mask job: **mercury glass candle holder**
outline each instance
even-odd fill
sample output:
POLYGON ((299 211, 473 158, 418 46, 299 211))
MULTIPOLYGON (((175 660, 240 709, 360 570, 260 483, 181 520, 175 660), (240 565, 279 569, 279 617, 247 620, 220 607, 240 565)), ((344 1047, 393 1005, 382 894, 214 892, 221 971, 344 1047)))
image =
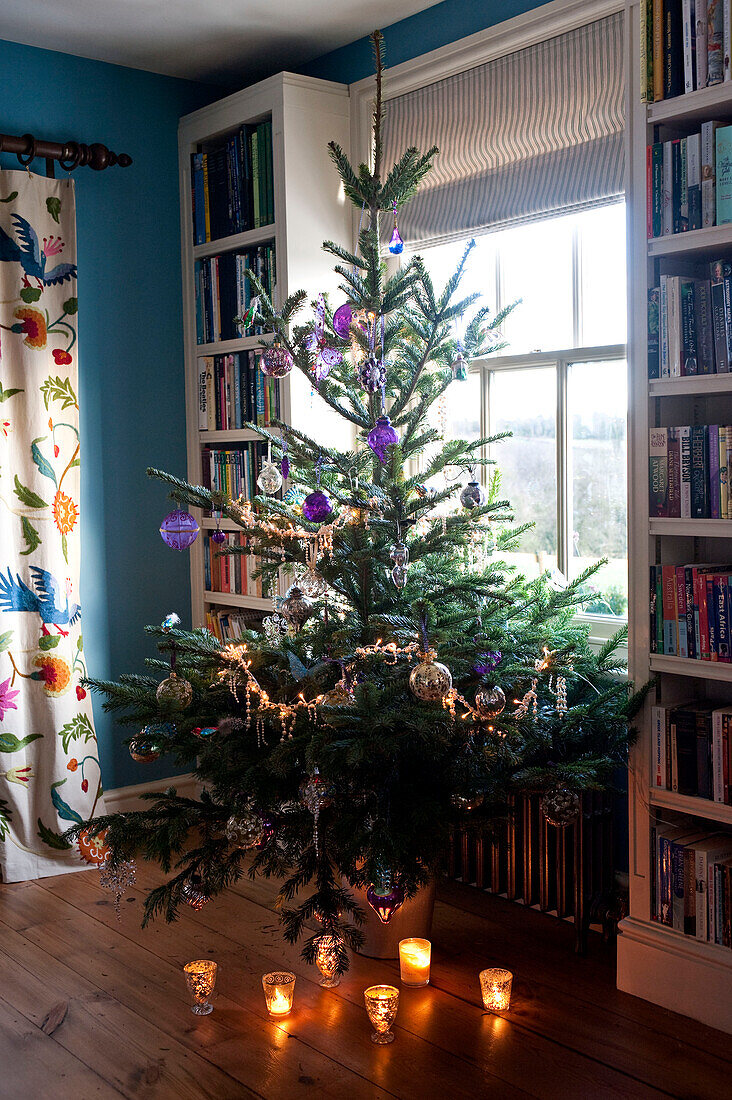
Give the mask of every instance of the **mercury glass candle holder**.
POLYGON ((319 985, 324 988, 336 988, 340 983, 340 978, 337 973, 339 960, 338 949, 338 938, 332 935, 326 934, 319 938, 315 958, 316 964, 322 976, 319 985))
POLYGON ((375 1030, 371 1035, 371 1041, 380 1045, 392 1043, 395 1037, 390 1029, 397 1015, 399 999, 399 990, 395 987, 387 985, 376 985, 364 990, 365 1005, 370 1020, 375 1030))
POLYGON ((262 976, 263 987, 268 1013, 274 1017, 284 1017, 290 1014, 293 1004, 296 975, 290 972, 271 972, 262 976))
POLYGON ((483 1002, 486 1009, 497 1014, 509 1011, 513 976, 510 971, 499 968, 492 968, 481 971, 479 977, 483 1002))
POLYGON ((183 968, 188 988, 194 999, 194 1004, 191 1011, 197 1015, 209 1015, 213 1010, 213 1006, 209 1001, 215 985, 217 974, 217 963, 210 960, 196 960, 185 964, 183 968))
POLYGON ((407 938, 399 942, 400 977, 403 985, 411 987, 420 987, 428 985, 430 979, 431 945, 430 940, 418 938, 407 938))

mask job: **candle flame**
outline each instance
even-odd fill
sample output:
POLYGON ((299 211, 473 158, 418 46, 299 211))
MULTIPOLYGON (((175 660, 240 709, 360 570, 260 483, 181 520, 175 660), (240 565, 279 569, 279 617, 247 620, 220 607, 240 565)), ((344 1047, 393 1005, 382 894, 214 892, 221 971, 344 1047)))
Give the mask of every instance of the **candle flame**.
POLYGON ((289 998, 281 993, 279 989, 275 989, 269 1005, 269 1011, 274 1014, 287 1014, 290 1010, 291 1006, 289 998))

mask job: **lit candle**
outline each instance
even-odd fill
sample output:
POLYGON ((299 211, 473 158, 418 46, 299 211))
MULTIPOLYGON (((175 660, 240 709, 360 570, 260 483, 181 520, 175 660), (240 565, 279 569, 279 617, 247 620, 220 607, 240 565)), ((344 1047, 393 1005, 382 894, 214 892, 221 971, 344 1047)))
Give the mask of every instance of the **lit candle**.
POLYGON ((497 968, 492 968, 481 971, 479 977, 483 1002, 486 1009, 495 1013, 509 1012, 513 974, 509 970, 497 968))
POLYGON ((292 1009, 296 976, 288 972, 272 972, 263 976, 262 980, 267 1009, 270 1015, 278 1017, 283 1017, 288 1015, 292 1009))
POLYGON ((430 977, 431 945, 429 940, 418 938, 408 938, 399 942, 400 973, 402 984, 413 987, 420 987, 429 984, 430 977))

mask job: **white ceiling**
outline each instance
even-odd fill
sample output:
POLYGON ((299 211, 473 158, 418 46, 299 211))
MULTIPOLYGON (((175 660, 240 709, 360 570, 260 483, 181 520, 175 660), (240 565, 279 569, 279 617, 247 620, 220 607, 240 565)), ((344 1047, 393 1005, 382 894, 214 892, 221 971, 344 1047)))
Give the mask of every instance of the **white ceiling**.
POLYGON ((184 78, 204 81, 249 84, 267 74, 294 67, 368 34, 376 27, 388 25, 434 5, 440 0, 0 0, 0 38, 21 43, 184 78))

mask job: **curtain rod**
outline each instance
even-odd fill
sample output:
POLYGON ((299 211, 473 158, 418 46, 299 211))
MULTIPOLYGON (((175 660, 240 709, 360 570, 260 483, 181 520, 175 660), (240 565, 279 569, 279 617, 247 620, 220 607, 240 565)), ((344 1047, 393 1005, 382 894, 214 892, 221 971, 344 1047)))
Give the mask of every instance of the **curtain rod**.
POLYGON ((22 166, 27 167, 35 157, 44 158, 49 162, 58 161, 65 170, 70 171, 80 166, 88 166, 94 170, 101 171, 116 164, 124 168, 132 165, 132 158, 126 153, 116 154, 100 143, 85 144, 73 141, 62 143, 40 140, 31 134, 16 136, 0 133, 0 152, 15 153, 22 166))

